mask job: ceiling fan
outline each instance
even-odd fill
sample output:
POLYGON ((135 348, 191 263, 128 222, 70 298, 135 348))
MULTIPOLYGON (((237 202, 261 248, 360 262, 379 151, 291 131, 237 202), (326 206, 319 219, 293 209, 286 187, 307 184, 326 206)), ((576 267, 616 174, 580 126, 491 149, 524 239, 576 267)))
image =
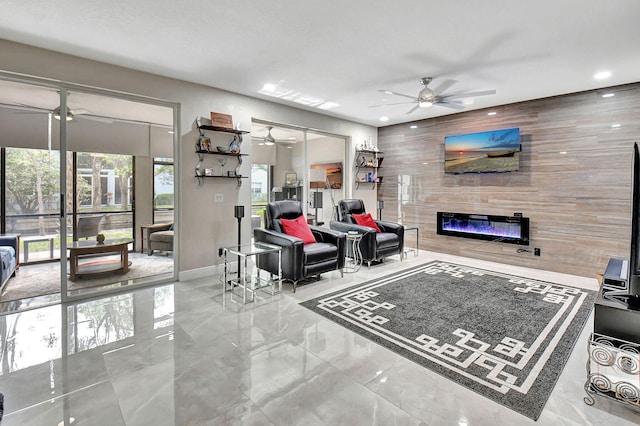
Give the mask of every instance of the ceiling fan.
POLYGON ((291 144, 296 143, 296 139, 288 139, 278 140, 273 137, 270 131, 274 128, 271 126, 267 126, 268 134, 264 137, 253 137, 251 138, 257 140, 260 145, 265 145, 270 146, 275 144, 276 142, 281 143, 287 143, 291 144))
MULTIPOLYGON (((18 110, 16 114, 51 114, 55 119, 60 120, 61 118, 61 106, 51 109, 30 105, 19 103, 0 103, 0 106, 18 110)), ((71 121, 75 118, 85 118, 97 121, 111 122, 108 117, 104 117, 92 114, 90 110, 82 108, 69 108, 68 106, 66 120, 67 122, 71 121)))
POLYGON ((422 77, 419 82, 425 87, 419 91, 418 96, 412 96, 384 89, 377 90, 384 93, 412 99, 411 102, 388 103, 370 106, 374 107, 415 103, 416 105, 409 110, 406 114, 410 114, 419 108, 427 108, 434 105, 460 110, 464 109, 464 104, 455 100, 495 94, 497 90, 488 90, 473 92, 464 92, 448 94, 443 93, 457 81, 453 80, 446 80, 433 90, 427 86, 432 82, 433 77, 422 77))

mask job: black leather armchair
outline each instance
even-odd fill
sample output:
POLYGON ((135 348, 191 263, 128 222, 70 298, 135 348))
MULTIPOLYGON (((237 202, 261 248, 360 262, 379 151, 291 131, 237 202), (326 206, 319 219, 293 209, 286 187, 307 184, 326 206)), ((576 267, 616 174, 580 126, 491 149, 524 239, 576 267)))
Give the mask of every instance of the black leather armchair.
POLYGON ((338 207, 339 211, 340 221, 330 221, 330 228, 341 232, 356 231, 363 235, 360 244, 360 248, 363 258, 363 262, 367 262, 369 267, 373 261, 379 261, 388 256, 399 254, 401 261, 403 258, 404 236, 404 226, 396 223, 384 221, 375 220, 376 225, 380 228, 381 232, 379 234, 374 228, 358 225, 353 218, 352 214, 362 214, 366 213, 363 200, 357 199, 347 199, 340 201, 338 207))
MULTIPOLYGON (((343 233, 315 226, 309 226, 317 242, 304 245, 301 239, 285 234, 281 226, 281 219, 295 219, 303 214, 301 206, 298 201, 285 200, 268 203, 265 212, 265 228, 254 229, 254 238, 256 242, 264 242, 283 247, 282 254, 282 267, 283 279, 293 282, 293 291, 295 292, 298 282, 312 276, 318 276, 327 271, 340 270, 342 276, 345 262, 346 246, 346 235, 343 233)), ((274 253, 258 256, 257 262, 259 267, 273 274, 278 274, 278 256, 274 253)))

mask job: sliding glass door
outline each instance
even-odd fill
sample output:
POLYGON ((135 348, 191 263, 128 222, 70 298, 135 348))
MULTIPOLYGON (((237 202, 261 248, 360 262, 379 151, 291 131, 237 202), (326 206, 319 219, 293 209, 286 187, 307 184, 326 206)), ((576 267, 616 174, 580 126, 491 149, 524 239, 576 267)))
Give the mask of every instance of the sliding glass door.
POLYGON ((252 123, 252 164, 251 179, 252 201, 252 224, 257 227, 259 223, 258 217, 268 201, 287 200, 299 200, 310 223, 328 226, 329 222, 337 219, 337 203, 345 197, 345 185, 347 177, 345 160, 346 158, 346 137, 288 125, 282 125, 254 119, 252 123))
POLYGON ((2 234, 20 234, 18 255, 21 272, 9 280, 0 297, 0 301, 24 299, 35 303, 82 298, 133 286, 175 279, 176 255, 172 229, 170 237, 164 235, 162 250, 155 250, 152 256, 140 252, 146 236, 144 232, 153 223, 174 221, 174 122, 178 106, 99 92, 89 93, 78 90, 0 79, 0 148, 1 168, 0 191, 2 234))
POLYGON ((66 190, 66 223, 70 232, 66 242, 69 258, 66 285, 67 297, 71 299, 95 293, 130 287, 159 278, 174 278, 174 257, 173 230, 162 235, 162 249, 140 253, 145 239, 150 246, 155 236, 146 236, 155 222, 173 222, 173 109, 100 94, 69 91, 68 100, 70 115, 67 119, 67 150, 72 153, 72 167, 68 168, 66 190), (161 204, 171 215, 160 218, 157 208, 161 204))

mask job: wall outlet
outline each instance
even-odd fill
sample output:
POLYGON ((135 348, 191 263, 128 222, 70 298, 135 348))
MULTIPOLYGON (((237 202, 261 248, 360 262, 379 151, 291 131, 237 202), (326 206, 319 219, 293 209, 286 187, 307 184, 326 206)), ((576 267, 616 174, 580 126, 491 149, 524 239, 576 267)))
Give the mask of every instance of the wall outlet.
POLYGON ((215 194, 214 199, 215 202, 223 202, 224 200, 223 194, 215 194))
POLYGON ((541 254, 541 249, 539 248, 534 248, 534 255, 536 256, 540 256, 541 254))

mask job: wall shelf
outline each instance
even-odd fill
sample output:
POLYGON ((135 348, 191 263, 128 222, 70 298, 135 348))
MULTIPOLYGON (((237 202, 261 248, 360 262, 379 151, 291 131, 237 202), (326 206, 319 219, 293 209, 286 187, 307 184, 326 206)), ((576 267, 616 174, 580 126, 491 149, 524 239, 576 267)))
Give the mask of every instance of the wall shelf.
MULTIPOLYGON (((198 155, 198 160, 195 166, 195 176, 198 183, 198 187, 202 186, 206 178, 225 179, 235 179, 239 188, 242 184, 242 179, 248 178, 239 174, 242 163, 242 157, 249 155, 238 152, 222 152, 218 151, 198 149, 201 143, 197 142, 195 151, 198 155), (219 157, 232 157, 236 159, 237 163, 234 176, 216 175, 208 175, 202 170, 202 166, 205 160, 206 155, 211 155, 219 157)), ((202 123, 203 117, 196 117, 196 124, 200 134, 201 140, 205 135, 205 131, 233 134, 239 149, 242 143, 242 135, 246 134, 251 132, 242 130, 208 125, 202 123)), ((218 163, 221 169, 226 165, 226 161, 218 160, 218 163)))
POLYGON ((360 184, 364 184, 371 185, 371 189, 375 189, 377 184, 380 183, 381 177, 378 176, 378 172, 383 159, 383 157, 378 157, 383 152, 372 150, 356 150, 355 154, 354 166, 355 170, 354 174, 355 178, 355 189, 359 188, 360 184))

